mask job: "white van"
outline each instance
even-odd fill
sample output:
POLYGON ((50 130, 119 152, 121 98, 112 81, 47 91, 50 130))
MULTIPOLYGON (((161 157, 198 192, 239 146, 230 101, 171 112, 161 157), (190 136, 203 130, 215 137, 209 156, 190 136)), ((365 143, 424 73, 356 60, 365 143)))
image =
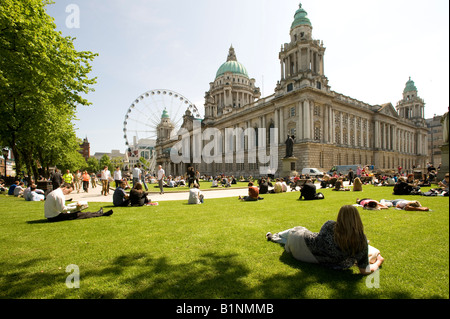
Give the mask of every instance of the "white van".
POLYGON ((311 177, 323 177, 324 174, 316 168, 303 168, 301 174, 304 175, 309 175, 311 177))

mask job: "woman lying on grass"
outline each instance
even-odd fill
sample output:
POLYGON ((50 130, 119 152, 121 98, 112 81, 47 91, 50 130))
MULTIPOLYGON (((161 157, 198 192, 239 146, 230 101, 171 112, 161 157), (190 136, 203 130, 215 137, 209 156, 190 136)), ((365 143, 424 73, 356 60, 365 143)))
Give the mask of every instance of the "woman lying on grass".
POLYGON ((286 251, 291 253, 295 259, 305 262, 321 264, 332 269, 340 270, 351 268, 356 262, 361 274, 365 275, 370 274, 378 269, 384 261, 378 250, 368 245, 367 239, 364 233, 363 225, 357 208, 350 205, 346 205, 341 208, 337 217, 337 221, 327 221, 322 227, 319 233, 314 233, 301 226, 296 227, 272 235, 270 232, 266 234, 266 238, 270 241, 284 245, 286 251))

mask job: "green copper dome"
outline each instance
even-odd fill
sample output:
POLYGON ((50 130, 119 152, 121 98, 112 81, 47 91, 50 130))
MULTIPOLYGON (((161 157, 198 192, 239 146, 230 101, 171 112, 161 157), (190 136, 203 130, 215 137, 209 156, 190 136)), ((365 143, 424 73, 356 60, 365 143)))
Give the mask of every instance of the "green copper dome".
POLYGON ((166 109, 164 109, 162 114, 161 119, 168 118, 170 118, 168 113, 166 109))
POLYGON ((299 4, 299 8, 296 12, 294 16, 294 21, 291 26, 291 30, 292 29, 300 25, 307 25, 312 26, 312 25, 308 17, 307 16, 307 12, 303 9, 301 4, 299 4))
POLYGON ((227 61, 220 67, 216 74, 216 78, 226 73, 226 72, 230 72, 236 74, 240 74, 245 76, 248 77, 248 74, 246 68, 240 63, 236 61, 227 61))
POLYGON ((417 89, 415 85, 414 81, 411 80, 411 76, 406 84, 406 86, 404 90, 404 93, 413 91, 417 92, 417 89))
POLYGON ((237 60, 235 53, 234 48, 231 46, 229 50, 229 54, 226 62, 221 65, 216 74, 216 78, 228 72, 230 72, 234 74, 239 74, 244 76, 248 78, 248 73, 245 67, 239 62, 237 60))

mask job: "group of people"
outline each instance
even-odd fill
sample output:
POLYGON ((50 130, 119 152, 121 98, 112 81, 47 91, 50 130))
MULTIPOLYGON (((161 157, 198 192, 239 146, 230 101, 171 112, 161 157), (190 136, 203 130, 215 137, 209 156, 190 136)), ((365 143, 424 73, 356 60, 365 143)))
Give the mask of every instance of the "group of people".
POLYGON ((158 205, 156 203, 151 201, 148 197, 148 192, 144 190, 143 185, 139 182, 135 183, 128 193, 126 191, 128 184, 126 181, 121 181, 119 185, 115 190, 113 194, 113 205, 122 207, 133 206, 158 205))
MULTIPOLYGON (((356 205, 345 205, 340 208, 336 221, 330 220, 325 222, 318 233, 312 232, 303 226, 299 226, 272 234, 271 232, 266 233, 266 240, 283 245, 286 251, 292 254, 295 259, 305 262, 323 265, 332 269, 348 269, 355 265, 359 268, 360 273, 368 275, 380 268, 384 261, 379 250, 369 245, 359 213, 356 206, 374 210, 385 209, 392 207, 409 211, 428 211, 429 207, 422 207, 419 201, 402 199, 388 200, 383 199, 379 201, 368 198, 356 200, 356 205)), ((75 189, 73 183, 68 183, 63 177, 63 182, 46 196, 44 208, 46 217, 50 222, 106 216, 112 216, 113 210, 105 212, 101 209, 95 212, 82 212, 89 206, 80 202, 66 205, 65 196, 69 194, 75 189)), ((113 196, 113 206, 144 206, 152 203, 139 180, 133 182, 133 186, 127 194, 126 190, 129 186, 126 180, 120 179, 113 196)), ((261 200, 260 194, 288 192, 288 185, 282 178, 276 179, 274 184, 268 177, 259 180, 259 187, 255 186, 251 180, 248 184, 248 196, 238 198, 243 201, 256 201, 261 200), (269 190, 269 185, 273 188, 269 190)), ((300 199, 310 200, 323 198, 316 192, 316 188, 312 180, 308 179, 300 188, 300 199)), ((188 204, 203 204, 204 198, 195 176, 190 186, 188 204)), ((419 185, 411 185, 412 181, 400 176, 394 186, 394 195, 401 187, 396 185, 408 185, 414 187, 419 185)), ((449 184, 449 174, 446 174, 443 181, 439 182, 438 189, 448 194, 449 184)), ((160 181, 160 189, 163 189, 164 170, 159 166, 158 182, 160 181)), ((353 191, 358 190, 362 183, 357 176, 353 181, 353 191)), ((335 190, 343 190, 343 177, 336 180, 335 190)), ((17 182, 12 188, 12 193, 23 188, 23 183, 17 182)), ((38 194, 31 184, 29 193, 38 194)), ((4 184, 0 180, 0 187, 4 189, 4 184)))
POLYGON ((59 169, 55 169, 51 175, 49 179, 52 183, 53 189, 57 189, 59 187, 64 183, 71 184, 73 188, 78 194, 82 189, 85 193, 89 191, 89 183, 94 189, 97 185, 97 178, 95 173, 89 173, 85 170, 82 172, 79 170, 72 174, 68 168, 63 175, 59 169))
POLYGON ((45 201, 45 192, 37 187, 33 182, 30 186, 26 187, 24 183, 25 182, 17 181, 8 188, 4 185, 4 181, 0 179, 0 189, 2 193, 6 193, 11 196, 19 197, 23 197, 27 201, 45 201))

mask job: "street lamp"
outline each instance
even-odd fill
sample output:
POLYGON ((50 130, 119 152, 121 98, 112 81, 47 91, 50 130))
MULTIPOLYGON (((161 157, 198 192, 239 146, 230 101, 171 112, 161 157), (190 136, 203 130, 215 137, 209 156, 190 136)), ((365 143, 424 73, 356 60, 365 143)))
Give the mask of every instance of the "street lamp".
POLYGON ((4 173, 6 179, 7 173, 7 161, 9 153, 9 150, 7 148, 3 148, 2 153, 3 156, 5 161, 4 166, 5 168, 4 173))

